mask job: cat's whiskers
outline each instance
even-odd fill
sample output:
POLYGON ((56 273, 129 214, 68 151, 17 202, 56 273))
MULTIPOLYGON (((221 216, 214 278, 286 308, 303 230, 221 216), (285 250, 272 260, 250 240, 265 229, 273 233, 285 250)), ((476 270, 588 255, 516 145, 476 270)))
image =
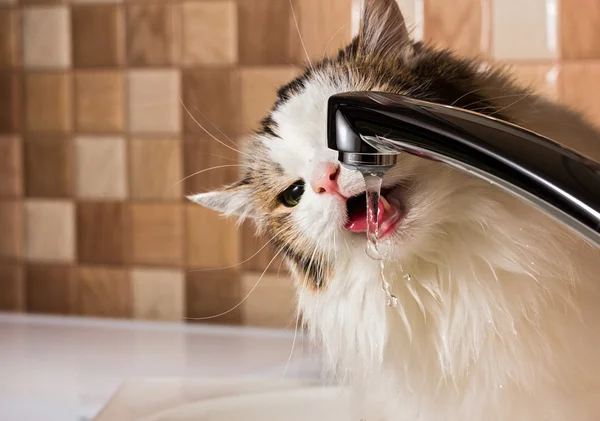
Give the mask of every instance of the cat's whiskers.
MULTIPOLYGON (((246 263, 255 257, 263 250, 272 242, 276 239, 278 235, 289 227, 284 225, 283 227, 273 234, 273 236, 252 255, 248 258, 240 262, 233 265, 216 268, 211 268, 192 270, 188 272, 191 273, 198 272, 213 271, 227 269, 234 268, 241 265, 246 263)), ((280 266, 281 268, 281 263, 280 266)))
POLYGON ((297 313, 293 339, 290 351, 287 362, 281 377, 282 381, 287 373, 287 372, 292 359, 296 342, 297 336, 300 317, 300 313, 297 313))
POLYGON ((241 146, 224 133, 217 125, 213 122, 203 113, 195 106, 191 106, 205 119, 223 136, 232 143, 235 147, 240 148, 241 146))
POLYGON ((312 70, 314 70, 314 68, 311 60, 308 53, 306 46, 302 37, 297 18, 292 1, 293 0, 288 0, 296 30, 298 34, 300 42, 311 69, 312 70))
POLYGON ((167 192, 174 187, 188 179, 195 176, 203 173, 209 171, 217 169, 233 167, 242 167, 245 165, 239 164, 226 164, 224 165, 215 166, 208 168, 204 169, 187 176, 175 183, 165 190, 165 194, 167 192))
POLYGON ((228 310, 215 315, 195 318, 187 317, 184 319, 189 320, 203 320, 214 319, 225 315, 235 310, 241 306, 250 296, 258 286, 258 285, 263 278, 269 268, 273 262, 283 250, 283 245, 273 257, 269 262, 265 268, 255 284, 241 301, 237 304, 228 310))
POLYGON ((196 124, 208 135, 223 146, 241 155, 243 155, 249 158, 252 157, 247 153, 243 152, 225 143, 219 139, 210 132, 201 124, 198 121, 192 114, 187 107, 184 102, 180 99, 182 106, 185 111, 194 122, 196 124))

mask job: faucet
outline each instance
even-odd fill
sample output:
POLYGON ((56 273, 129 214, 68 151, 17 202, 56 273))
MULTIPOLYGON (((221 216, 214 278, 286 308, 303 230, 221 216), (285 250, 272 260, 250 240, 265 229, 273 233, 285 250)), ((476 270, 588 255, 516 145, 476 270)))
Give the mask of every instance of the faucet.
POLYGON ((600 247, 600 164, 543 136, 502 120, 460 108, 414 99, 397 94, 374 92, 350 92, 331 96, 328 102, 328 147, 338 152, 338 159, 342 165, 362 172, 383 174, 397 163, 399 154, 405 153, 440 162, 484 179, 529 202, 587 239, 590 243, 600 247))

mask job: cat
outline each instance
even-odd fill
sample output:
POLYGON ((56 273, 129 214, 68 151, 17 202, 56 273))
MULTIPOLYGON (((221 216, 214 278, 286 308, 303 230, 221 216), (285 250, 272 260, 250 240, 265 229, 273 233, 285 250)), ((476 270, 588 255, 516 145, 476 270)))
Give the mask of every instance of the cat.
POLYGON ((239 181, 216 191, 189 196, 193 201, 224 214, 254 221, 258 233, 268 236, 278 255, 283 257, 295 282, 298 310, 311 337, 320 344, 331 375, 341 383, 351 385, 361 397, 356 419, 396 421, 588 421, 600 419, 600 255, 597 249, 533 207, 482 180, 439 163, 404 154, 384 178, 382 245, 386 249, 385 270, 399 305, 388 308, 378 274, 378 264, 366 256, 364 227, 365 185, 361 174, 339 165, 336 153, 326 147, 326 113, 328 96, 349 91, 385 91, 477 111, 514 123, 571 146, 599 161, 600 134, 584 117, 560 104, 547 100, 518 85, 505 70, 411 40, 401 11, 394 0, 368 0, 364 2, 359 33, 339 54, 308 65, 303 74, 280 88, 274 106, 241 152, 243 170, 239 181))

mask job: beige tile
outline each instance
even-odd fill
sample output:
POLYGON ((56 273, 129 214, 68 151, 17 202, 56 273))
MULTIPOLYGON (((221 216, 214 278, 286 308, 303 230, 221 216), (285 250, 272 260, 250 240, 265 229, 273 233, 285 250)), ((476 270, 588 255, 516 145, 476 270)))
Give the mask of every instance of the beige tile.
MULTIPOLYGON (((345 46, 351 41, 352 27, 352 0, 293 0, 294 9, 306 51, 311 59, 320 59, 326 54, 336 53, 338 49, 345 46)), ((298 52, 299 61, 306 62, 305 52, 301 47, 298 52)))
POLYGON ((75 258, 75 211, 73 202, 59 200, 27 200, 25 204, 25 214, 24 218, 25 228, 25 257, 31 261, 48 261, 73 262, 75 258))
POLYGON ((401 10, 411 37, 413 40, 418 41, 422 40, 424 35, 424 0, 396 0, 401 10))
POLYGON ((237 14, 236 3, 232 1, 206 1, 202 2, 183 2, 182 16, 183 46, 183 62, 185 66, 200 65, 223 65, 236 63, 238 58, 237 43, 237 14))
POLYGON ((519 63, 509 64, 509 68, 519 83, 523 86, 552 99, 558 98, 558 88, 559 66, 551 63, 525 63, 521 62, 519 63))
POLYGON ((21 202, 13 201, 0 201, 0 260, 7 259, 17 259, 22 257, 23 239, 23 208, 21 202))
POLYGON ((117 137, 78 137, 76 141, 75 149, 76 163, 76 194, 78 198, 95 199, 124 199, 127 195, 126 145, 124 139, 117 137))
POLYGON ((242 280, 242 297, 249 295, 247 300, 243 303, 243 319, 245 325, 264 327, 285 328, 294 328, 296 320, 295 309, 296 309, 295 296, 292 280, 283 273, 281 275, 273 274, 265 274, 261 279, 261 272, 251 272, 243 275, 242 280))
POLYGON ((137 268, 132 271, 133 303, 133 313, 135 318, 139 319, 181 321, 184 316, 184 276, 182 271, 178 270, 148 269, 137 268))
POLYGON ((95 133, 118 132, 124 130, 124 83, 122 73, 118 71, 105 71, 101 72, 81 72, 75 74, 75 126, 77 131, 87 133, 95 133))
POLYGON ((129 130, 134 133, 154 132, 169 133, 175 133, 181 131, 181 102, 180 73, 175 70, 136 70, 130 72, 128 76, 129 130))
POLYGON ((600 98, 597 94, 600 89, 600 62, 596 61, 581 61, 583 62, 563 63, 561 69, 559 80, 559 90, 560 100, 586 115, 600 128, 600 98))
POLYGON ((442 0, 424 0, 424 37, 426 41, 430 42, 438 47, 451 49, 462 55, 474 56, 481 52, 482 42, 482 15, 481 0, 456 0, 452 1, 442 0))
POLYGON ((277 89, 297 76, 299 71, 292 66, 278 67, 270 66, 272 67, 263 67, 243 68, 241 71, 241 95, 242 117, 242 130, 246 132, 258 128, 258 124, 261 119, 267 116, 277 96, 277 89))
POLYGON ((565 59, 596 59, 600 58, 600 22, 600 2, 597 0, 565 0, 560 3, 560 39, 561 57, 565 59))
POLYGON ((186 224, 187 266, 193 268, 222 268, 240 263, 239 238, 236 222, 233 218, 224 218, 215 212, 198 205, 190 204, 186 206, 186 224))
POLYGON ((182 159, 182 143, 177 139, 149 138, 138 138, 131 139, 130 152, 130 162, 131 196, 135 199, 173 199, 182 197, 183 176, 182 159))
POLYGON ((24 8, 22 14, 23 30, 23 65, 27 68, 67 68, 71 63, 70 24, 70 17, 68 8, 64 6, 52 6, 50 7, 38 7, 24 8))
POLYGON ((557 56, 557 42, 556 19, 552 17, 551 10, 546 6, 553 3, 545 0, 530 0, 526 1, 516 0, 492 0, 492 56, 498 60, 509 60, 522 59, 536 60, 551 59, 557 56))

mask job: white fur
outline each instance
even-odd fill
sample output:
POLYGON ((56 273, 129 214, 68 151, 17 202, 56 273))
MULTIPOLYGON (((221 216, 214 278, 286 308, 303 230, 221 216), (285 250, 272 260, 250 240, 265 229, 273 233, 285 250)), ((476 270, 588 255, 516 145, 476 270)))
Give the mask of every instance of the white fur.
MULTIPOLYGON (((367 420, 482 421, 559 421, 590 421, 600 418, 600 365, 598 358, 600 312, 599 261, 597 251, 536 210, 483 181, 433 163, 406 157, 392 173, 390 184, 400 179, 412 181, 411 188, 403 195, 409 212, 397 235, 387 245, 391 252, 386 263, 386 273, 401 304, 396 309, 388 308, 379 282, 377 267, 364 253, 364 240, 343 230, 344 202, 332 196, 314 194, 309 188, 294 212, 295 223, 311 245, 335 259, 335 275, 319 293, 304 289, 299 278, 299 307, 313 338, 321 343, 332 374, 342 381, 361 386, 367 397, 364 416, 367 420)), ((316 76, 303 93, 291 99, 274 114, 282 139, 266 141, 272 159, 281 164, 288 176, 309 179, 313 167, 321 160, 335 160, 335 154, 326 148, 325 117, 327 99, 331 94, 356 89, 349 81, 336 81, 316 76)), ((361 176, 342 167, 340 183, 344 191, 352 195, 364 189, 361 176)), ((559 109, 548 104, 555 119, 561 117, 559 109)), ((561 135, 557 130, 546 135, 561 135)), ((536 118, 537 127, 545 126, 536 118)))

